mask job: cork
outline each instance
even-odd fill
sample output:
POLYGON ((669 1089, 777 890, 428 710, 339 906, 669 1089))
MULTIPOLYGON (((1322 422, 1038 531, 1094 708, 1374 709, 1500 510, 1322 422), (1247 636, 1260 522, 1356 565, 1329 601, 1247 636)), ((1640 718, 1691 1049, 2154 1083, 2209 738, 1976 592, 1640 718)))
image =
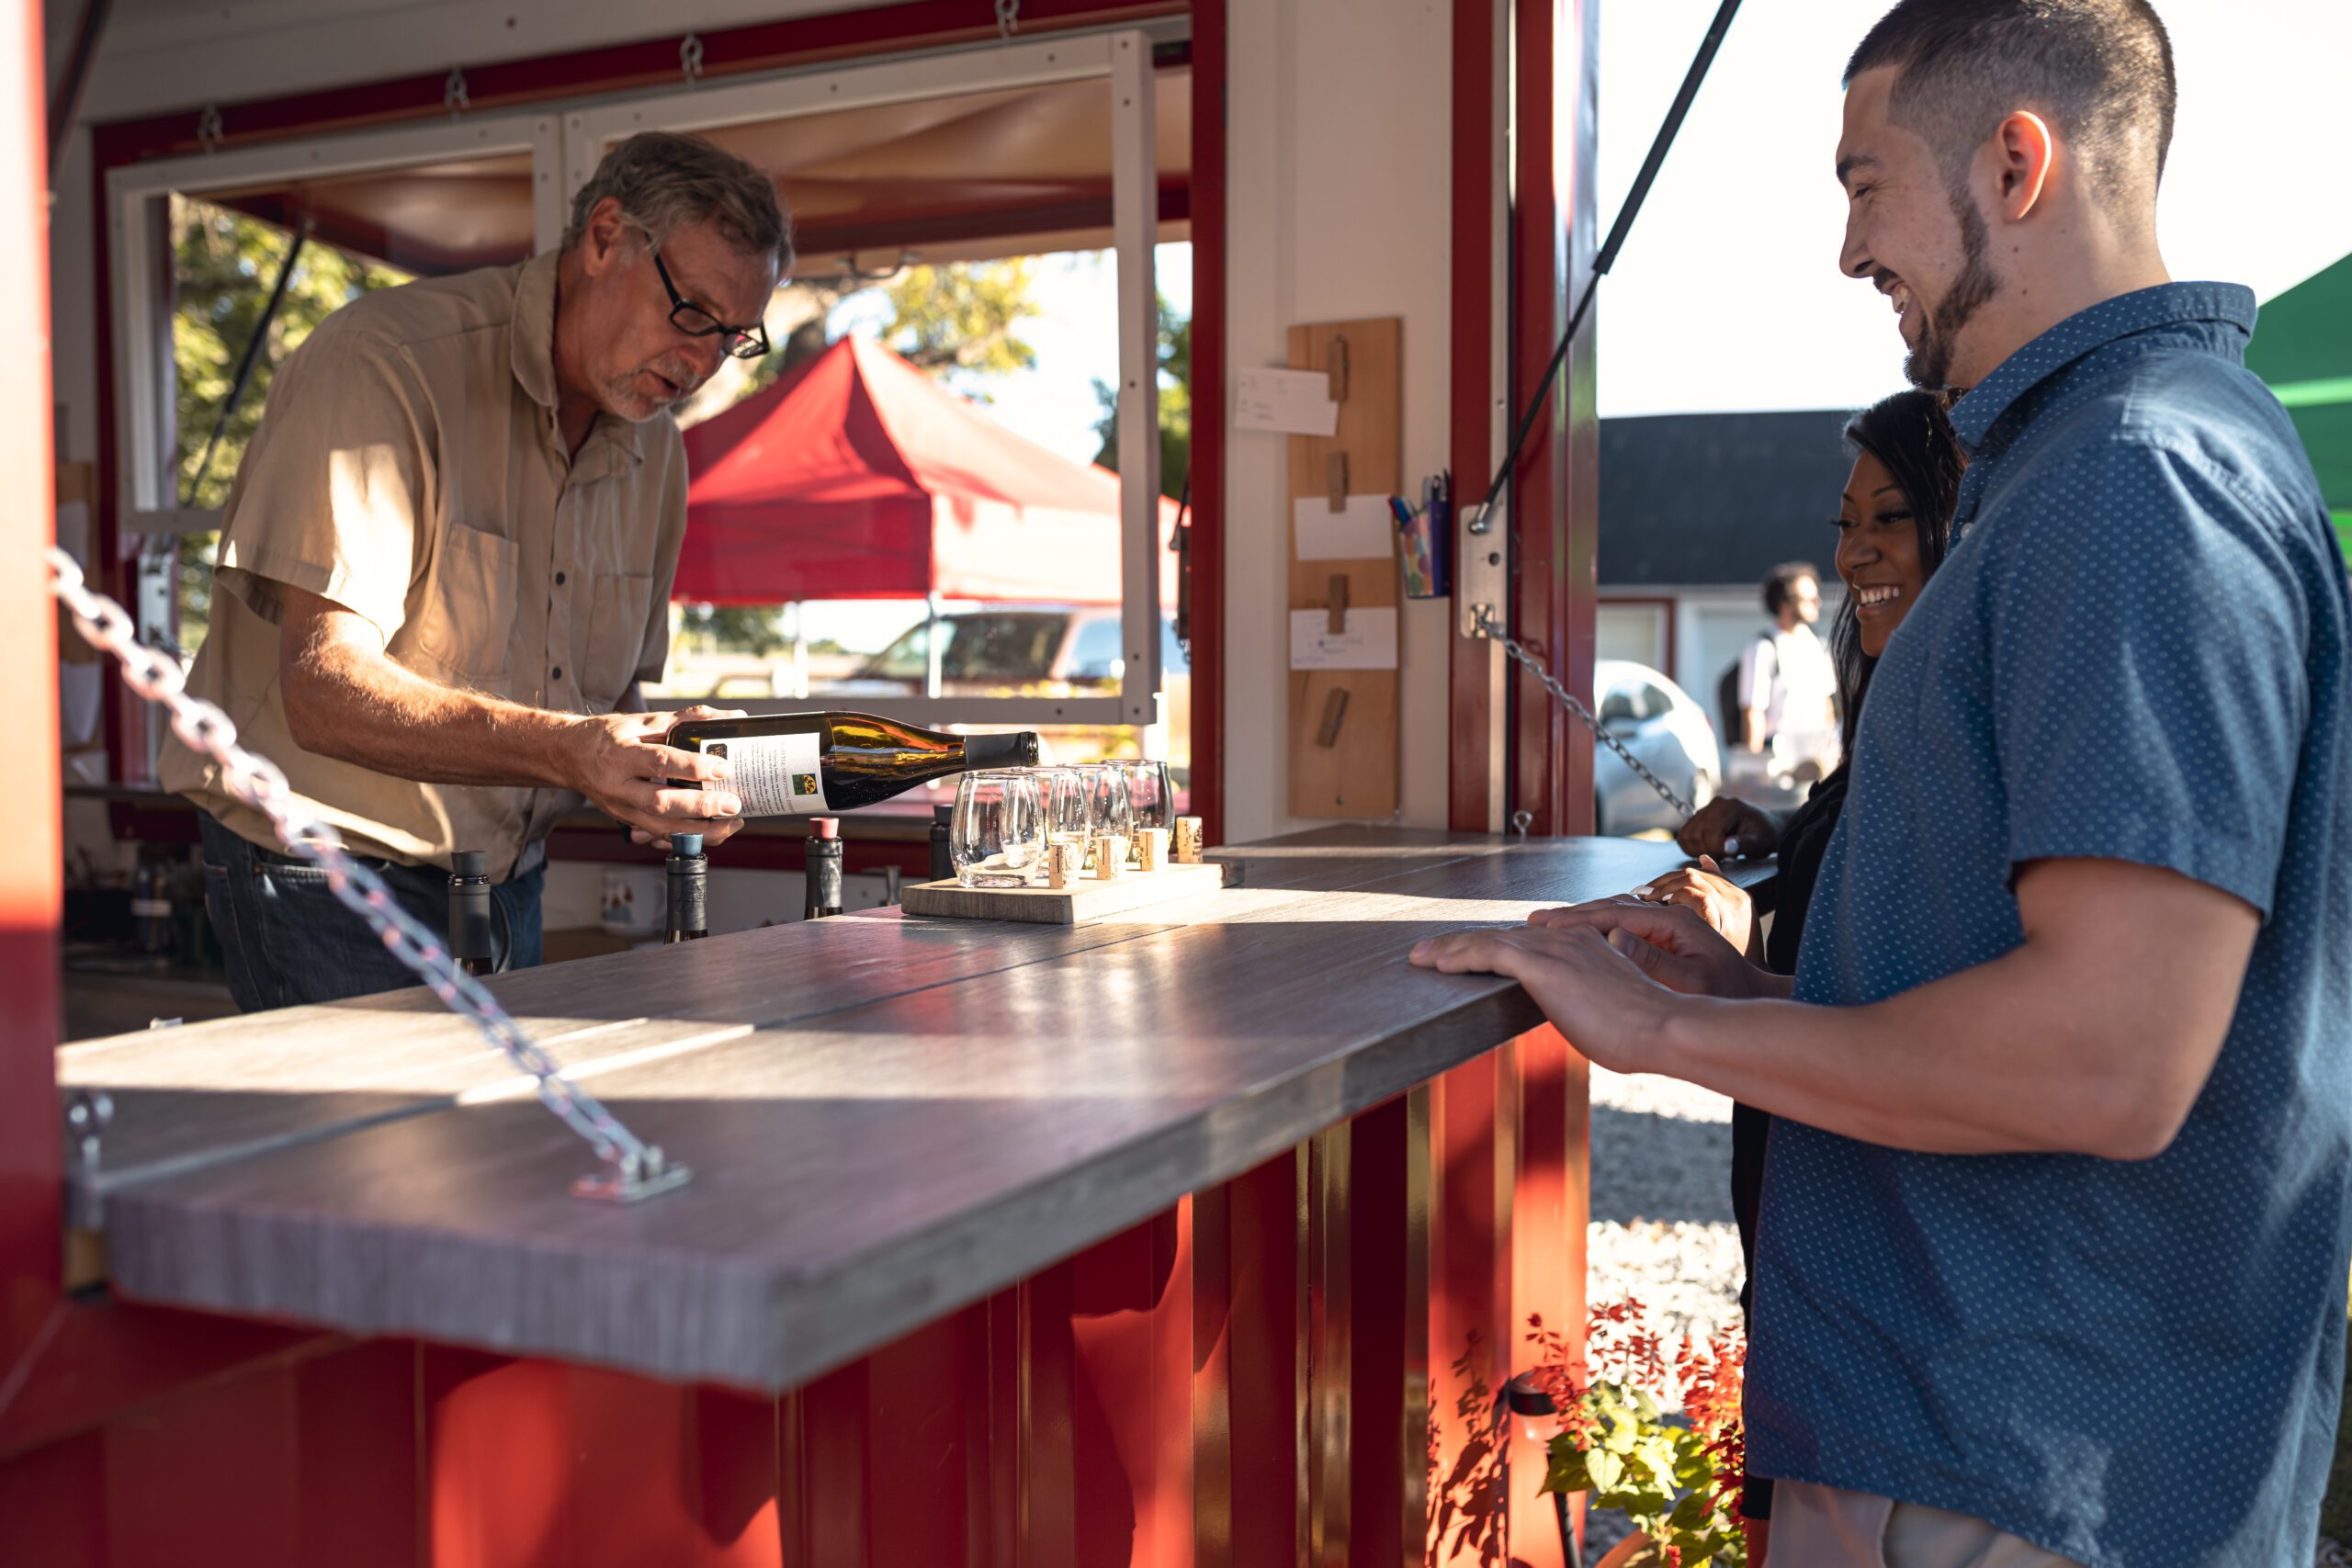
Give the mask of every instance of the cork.
POLYGON ((1174 863, 1184 864, 1203 863, 1203 831, 1202 819, 1194 815, 1176 818, 1172 844, 1174 863))
POLYGON ((1124 835, 1102 834, 1095 838, 1094 874, 1098 880, 1112 881, 1119 879, 1125 870, 1127 840, 1124 835))
POLYGON ((1081 858, 1080 845, 1068 841, 1055 841, 1048 844, 1046 852, 1046 868, 1047 885, 1053 889, 1065 889, 1076 884, 1079 879, 1081 858))
POLYGON ((1139 829, 1136 836, 1136 866, 1140 872, 1155 872, 1170 863, 1170 829, 1157 828, 1139 829))

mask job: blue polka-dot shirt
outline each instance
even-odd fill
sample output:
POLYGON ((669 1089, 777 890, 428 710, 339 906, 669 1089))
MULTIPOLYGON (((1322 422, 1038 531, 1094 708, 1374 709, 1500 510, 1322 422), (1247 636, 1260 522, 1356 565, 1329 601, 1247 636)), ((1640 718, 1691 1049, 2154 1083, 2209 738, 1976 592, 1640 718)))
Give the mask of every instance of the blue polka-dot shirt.
POLYGON ((1784 1122, 1775 1128, 1761 1205, 1748 1412, 1752 1469, 1966 1513, 2094 1568, 2309 1564, 2341 1394, 2352 1198, 2352 743, 2346 728, 2346 573, 2311 467, 2275 398, 2242 365, 2255 299, 2235 286, 2183 283, 2138 291, 2083 310, 2021 348, 1956 405, 1952 423, 1971 454, 1955 522, 1961 536, 1874 671, 1849 804, 1822 870, 1804 938, 1795 994, 1809 1003, 1865 1005, 1999 957, 2023 940, 2011 878, 2027 861, 2086 856, 2165 867, 2243 898, 2264 917, 2225 1044, 2177 1139, 2157 1157, 2129 1164, 2082 1155, 1961 1156, 1901 1152, 1784 1122))

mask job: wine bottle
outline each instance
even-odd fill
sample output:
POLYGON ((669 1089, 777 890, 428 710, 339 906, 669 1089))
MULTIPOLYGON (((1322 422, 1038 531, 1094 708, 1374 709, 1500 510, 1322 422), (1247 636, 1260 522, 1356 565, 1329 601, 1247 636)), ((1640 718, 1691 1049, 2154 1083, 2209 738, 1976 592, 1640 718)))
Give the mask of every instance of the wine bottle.
POLYGON ((829 816, 811 819, 804 863, 806 890, 804 919, 812 919, 842 915, 844 906, 843 883, 843 846, 838 836, 839 820, 829 816))
POLYGON ((885 717, 847 712, 811 712, 725 719, 690 719, 673 725, 665 743, 678 750, 727 757, 733 766, 728 787, 742 800, 744 815, 831 815, 873 805, 930 780, 982 768, 1036 765, 1039 738, 1033 732, 964 736, 924 729, 885 717))
POLYGON ((665 862, 666 904, 664 946, 707 937, 707 862, 704 852, 704 836, 698 833, 673 832, 670 835, 671 850, 665 862))
POLYGON ((466 974, 481 976, 494 971, 491 886, 487 874, 487 854, 481 851, 455 851, 452 855, 448 894, 450 954, 466 974))

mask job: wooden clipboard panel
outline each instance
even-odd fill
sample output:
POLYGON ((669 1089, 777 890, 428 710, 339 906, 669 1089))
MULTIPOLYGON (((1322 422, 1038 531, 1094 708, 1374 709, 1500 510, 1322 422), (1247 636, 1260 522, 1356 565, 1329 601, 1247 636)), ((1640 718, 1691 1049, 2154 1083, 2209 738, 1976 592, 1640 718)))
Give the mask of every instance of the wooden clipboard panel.
MULTIPOLYGON (((1289 496, 1327 504, 1332 493, 1387 496, 1401 490, 1401 319, 1393 317, 1293 326, 1288 335, 1291 367, 1330 370, 1340 411, 1333 437, 1290 436, 1289 496)), ((1399 807, 1399 671, 1290 671, 1288 780, 1290 813, 1302 818, 1377 819, 1391 816, 1399 807)), ((1295 517, 1283 519, 1291 534, 1289 605, 1292 611, 1396 609, 1401 599, 1395 550, 1363 558, 1300 560, 1295 517)))

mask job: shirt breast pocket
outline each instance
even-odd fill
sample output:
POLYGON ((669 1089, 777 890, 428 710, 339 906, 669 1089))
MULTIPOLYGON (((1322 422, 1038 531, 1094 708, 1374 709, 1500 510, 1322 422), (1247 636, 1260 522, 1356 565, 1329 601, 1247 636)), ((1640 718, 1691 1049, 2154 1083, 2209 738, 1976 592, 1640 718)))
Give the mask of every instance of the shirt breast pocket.
POLYGON ((519 592, 519 553, 515 541, 452 521, 445 524, 436 546, 428 582, 417 613, 414 645, 451 682, 503 695, 511 684, 513 663, 512 645, 519 592))
POLYGON ((639 661, 653 604, 654 579, 650 573, 599 573, 594 577, 591 615, 580 672, 582 693, 594 711, 610 711, 638 675, 639 661))

